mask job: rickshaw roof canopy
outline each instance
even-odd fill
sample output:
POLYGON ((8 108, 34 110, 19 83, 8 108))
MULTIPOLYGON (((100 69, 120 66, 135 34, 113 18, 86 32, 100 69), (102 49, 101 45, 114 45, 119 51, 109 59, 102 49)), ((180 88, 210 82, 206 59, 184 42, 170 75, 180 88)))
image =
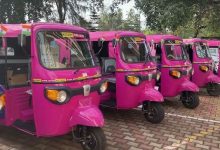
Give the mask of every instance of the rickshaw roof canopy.
POLYGON ((193 38, 189 39, 183 39, 183 42, 186 44, 190 44, 202 42, 203 43, 207 43, 207 40, 199 38, 193 38))
POLYGON ((98 41, 99 39, 103 39, 105 41, 113 41, 111 40, 115 39, 125 36, 136 36, 145 38, 145 35, 141 33, 137 32, 129 31, 99 31, 95 32, 90 32, 90 37, 91 41, 98 41))
POLYGON ((149 42, 153 41, 152 40, 156 43, 160 43, 162 39, 163 40, 178 40, 182 41, 182 38, 178 36, 173 35, 169 35, 168 33, 168 35, 164 34, 157 34, 155 35, 146 35, 146 40, 149 42))
POLYGON ((212 47, 219 46, 220 46, 220 40, 212 39, 214 40, 206 40, 209 47, 210 46, 214 46, 212 47))
POLYGON ((69 30, 82 31, 86 31, 85 29, 80 27, 71 25, 56 23, 35 23, 31 24, 0 24, 0 37, 15 37, 21 34, 30 35, 31 33, 31 28, 34 26, 42 26, 42 28, 53 29, 64 29, 69 30))

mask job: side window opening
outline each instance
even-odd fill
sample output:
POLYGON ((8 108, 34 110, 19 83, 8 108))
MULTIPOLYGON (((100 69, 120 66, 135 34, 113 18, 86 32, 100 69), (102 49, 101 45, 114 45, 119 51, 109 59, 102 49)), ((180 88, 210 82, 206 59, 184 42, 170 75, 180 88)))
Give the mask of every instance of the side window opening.
POLYGON ((100 59, 102 57, 109 57, 108 50, 108 42, 103 42, 100 46, 98 42, 93 42, 93 45, 92 45, 95 55, 100 59))
POLYGON ((5 62, 4 57, 3 57, 5 53, 5 49, 3 47, 3 39, 4 38, 0 37, 0 69, 1 67, 0 72, 0 85, 5 85, 5 63, 4 65, 5 62))
POLYGON ((188 45, 186 46, 189 57, 190 61, 193 62, 193 50, 190 45, 188 45))
POLYGON ((9 87, 25 86, 28 85, 29 76, 30 68, 30 56, 31 48, 30 37, 26 37, 26 45, 22 47, 18 42, 18 38, 17 37, 13 37, 11 38, 7 38, 6 41, 7 61, 6 76, 7 83, 9 87))
POLYGON ((155 45, 156 49, 156 54, 157 62, 160 63, 161 63, 162 59, 161 60, 162 56, 161 46, 158 44, 155 45))

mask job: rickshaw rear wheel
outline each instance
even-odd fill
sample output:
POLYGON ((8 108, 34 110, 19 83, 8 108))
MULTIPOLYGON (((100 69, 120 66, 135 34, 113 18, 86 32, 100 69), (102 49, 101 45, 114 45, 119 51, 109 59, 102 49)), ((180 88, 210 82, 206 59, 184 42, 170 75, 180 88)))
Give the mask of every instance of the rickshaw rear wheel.
POLYGON ((216 83, 209 83, 207 86, 207 93, 211 96, 219 96, 220 94, 220 88, 218 84, 216 83))
POLYGON ((73 130, 73 135, 74 139, 76 139, 81 145, 83 149, 84 150, 105 150, 106 143, 106 139, 104 133, 102 129, 98 127, 91 127, 79 126, 74 132, 73 130))
POLYGON ((184 92, 183 92, 180 97, 180 99, 185 107, 191 109, 192 109, 196 108, 199 104, 200 101, 198 96, 197 93, 188 91, 184 92))
POLYGON ((164 110, 160 103, 152 102, 145 102, 143 105, 144 117, 145 115, 146 120, 154 124, 160 123, 164 118, 165 115, 164 110))

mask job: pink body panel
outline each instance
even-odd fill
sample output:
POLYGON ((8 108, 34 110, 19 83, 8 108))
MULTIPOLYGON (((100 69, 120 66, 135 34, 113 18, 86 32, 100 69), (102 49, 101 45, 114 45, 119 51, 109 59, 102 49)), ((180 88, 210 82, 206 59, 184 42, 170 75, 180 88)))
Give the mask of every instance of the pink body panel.
POLYGON ((147 35, 146 37, 147 41, 151 47, 152 52, 151 52, 154 57, 156 54, 156 48, 154 44, 160 44, 161 46, 162 56, 161 54, 162 61, 161 59, 161 64, 158 64, 158 67, 161 72, 161 76, 160 89, 161 92, 164 97, 173 97, 178 95, 182 93, 180 92, 187 91, 198 92, 199 89, 198 88, 195 84, 190 81, 190 76, 188 75, 183 75, 180 79, 176 79, 169 75, 170 71, 170 70, 175 69, 179 70, 184 71, 190 70, 192 66, 190 62, 187 60, 169 60, 166 55, 165 47, 163 43, 164 40, 177 40, 181 41, 183 40, 179 37, 172 35, 147 35))
MULTIPOLYGON (((220 56, 220 40, 216 40, 212 39, 214 40, 207 40, 207 43, 209 47, 219 47, 218 53, 219 51, 219 58, 220 56)), ((218 69, 218 76, 220 76, 220 69, 218 69)), ((220 62, 219 60, 219 65, 218 65, 220 68, 220 62)))
POLYGON ((155 82, 154 78, 150 81, 143 81, 140 85, 136 86, 129 85, 126 81, 125 78, 126 75, 131 75, 131 74, 147 76, 149 74, 156 73, 156 64, 153 62, 147 62, 145 65, 142 61, 142 63, 127 63, 122 60, 121 55, 119 44, 114 48, 111 41, 114 39, 118 40, 120 37, 129 36, 136 36, 140 37, 145 38, 145 35, 141 33, 128 31, 103 31, 99 32, 90 32, 90 37, 92 42, 96 41, 96 42, 100 39, 102 39, 109 42, 108 47, 108 49, 109 57, 117 59, 116 60, 116 72, 112 77, 116 79, 116 93, 109 92, 101 96, 101 101, 110 100, 108 99, 115 98, 116 100, 118 109, 131 109, 136 107, 140 105, 144 102, 146 101, 163 102, 163 96, 156 90, 154 90, 155 82), (146 69, 150 69, 148 70, 146 72, 146 69), (122 71, 117 71, 119 70, 124 70, 122 71))
POLYGON ((207 41, 202 39, 196 38, 194 39, 184 39, 184 43, 192 45, 193 53, 193 65, 194 73, 192 77, 192 81, 197 85, 200 87, 204 87, 209 83, 220 83, 220 78, 213 73, 212 69, 208 69, 210 70, 207 72, 203 72, 200 70, 200 66, 202 65, 206 65, 210 67, 208 68, 212 68, 212 66, 213 60, 210 58, 199 58, 196 52, 196 48, 194 44, 197 42, 200 42, 207 43, 207 41))
POLYGON ((6 106, 6 125, 11 125, 15 121, 18 119, 24 121, 32 120, 34 119, 33 114, 31 100, 31 96, 25 92, 28 90, 30 90, 30 87, 23 87, 21 88, 15 88, 7 90, 6 89, 5 95, 6 93, 6 101, 7 99, 6 106))
MULTIPOLYGON (((66 70, 49 70, 40 65, 40 60, 38 57, 38 51, 36 43, 36 33, 41 30, 56 30, 71 31, 79 33, 88 33, 85 29, 76 26, 60 24, 41 23, 39 24, 31 24, 31 42, 32 40, 31 49, 31 78, 32 82, 31 87, 25 87, 6 90, 6 96, 7 100, 6 105, 6 117, 5 121, 6 125, 11 125, 14 121, 18 119, 24 121, 30 120, 34 120, 36 131, 36 136, 55 136, 64 134, 70 132, 71 128, 77 125, 99 126, 103 126, 104 122, 103 116, 101 112, 98 108, 100 100, 100 96, 98 91, 91 92, 88 97, 81 94, 74 95, 66 104, 59 105, 51 102, 45 97, 45 87, 66 87, 70 89, 82 88, 86 84, 93 86, 98 84, 101 80, 100 76, 100 67, 85 68, 77 70, 72 69, 66 70), (88 77, 94 77, 94 78, 76 81, 71 81, 75 79, 83 76, 85 73, 88 77), (32 89, 32 93, 31 108, 29 103, 30 95, 25 92, 29 89, 32 89), (37 83, 35 81, 40 79, 43 82, 37 83), (53 82, 61 79, 63 82, 53 82), (30 116, 32 111, 32 117, 30 116), (91 116, 92 113, 95 116, 91 116)), ((4 25, 4 27, 8 28, 8 32, 3 36, 8 37, 17 37, 22 31, 21 25, 4 25)))
POLYGON ((74 111, 72 115, 71 116, 70 122, 69 126, 72 127, 78 125, 92 126, 97 127, 104 126, 104 121, 103 117, 99 117, 103 115, 102 114, 100 110, 98 108, 96 103, 94 106, 89 105, 89 107, 84 106, 80 107, 79 107, 75 110, 74 111))

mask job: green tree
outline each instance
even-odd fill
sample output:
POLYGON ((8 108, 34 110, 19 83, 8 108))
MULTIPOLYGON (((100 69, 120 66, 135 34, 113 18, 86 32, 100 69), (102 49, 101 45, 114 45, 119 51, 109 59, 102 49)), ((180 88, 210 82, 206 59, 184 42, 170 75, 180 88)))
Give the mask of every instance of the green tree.
POLYGON ((117 12, 114 12, 112 9, 110 13, 106 13, 108 12, 105 10, 102 11, 100 17, 99 26, 100 30, 118 30, 123 29, 124 26, 122 17, 123 16, 121 8, 120 10, 119 8, 117 12))
POLYGON ((209 27, 207 26, 213 25, 210 21, 214 16, 217 12, 219 8, 219 5, 217 6, 215 1, 211 0, 183 0, 185 1, 179 0, 162 0, 164 1, 158 0, 135 0, 136 2, 136 7, 140 9, 146 16, 146 23, 149 28, 153 30, 157 30, 163 32, 171 32, 173 33, 182 31, 187 27, 190 31, 189 35, 193 37, 195 37, 199 36, 201 32, 205 32, 203 31, 209 27))
POLYGON ((32 20, 36 22, 37 21, 44 17, 44 12, 46 12, 49 14, 50 11, 49 11, 52 7, 52 5, 51 4, 49 8, 46 0, 0 0, 0 19, 1 23, 23 23, 32 21, 32 20))
POLYGON ((132 9, 128 12, 126 20, 124 22, 124 28, 125 30, 140 31, 141 29, 140 14, 134 13, 136 12, 132 9))

